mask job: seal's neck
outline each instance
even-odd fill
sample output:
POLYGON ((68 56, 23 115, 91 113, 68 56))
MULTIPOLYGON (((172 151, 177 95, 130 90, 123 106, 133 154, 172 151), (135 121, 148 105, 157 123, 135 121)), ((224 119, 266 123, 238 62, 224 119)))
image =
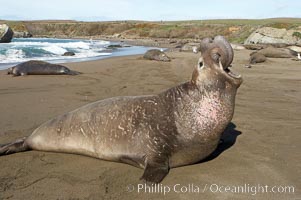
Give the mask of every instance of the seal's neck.
POLYGON ((203 100, 205 99, 203 98, 209 98, 214 94, 219 96, 219 100, 222 101, 226 101, 234 103, 237 89, 229 84, 225 83, 226 84, 212 85, 205 84, 197 86, 192 82, 186 82, 184 83, 170 89, 160 94, 166 96, 167 98, 168 99, 173 100, 169 102, 178 102, 175 100, 179 99, 187 101, 199 102, 203 100))
POLYGON ((234 107, 236 90, 230 90, 215 89, 203 87, 198 87, 190 82, 185 83, 170 89, 160 94, 165 96, 159 99, 165 99, 165 107, 174 112, 174 116, 177 126, 177 130, 187 138, 192 137, 196 139, 200 134, 203 135, 201 138, 205 135, 218 139, 220 135, 232 118, 234 111, 234 107))
MULTIPOLYGON (((236 93, 236 89, 230 88, 224 88, 208 87, 205 85, 201 86, 197 86, 191 82, 187 82, 170 89, 162 93, 161 95, 164 95, 164 98, 160 98, 168 101, 164 104, 167 106, 173 106, 172 110, 175 111, 178 120, 183 122, 183 124, 187 124, 189 128, 192 124, 196 127, 202 127, 209 125, 214 129, 217 127, 221 127, 222 130, 231 120, 234 112, 235 97, 236 93)), ((209 128, 206 130, 210 130, 209 128)))

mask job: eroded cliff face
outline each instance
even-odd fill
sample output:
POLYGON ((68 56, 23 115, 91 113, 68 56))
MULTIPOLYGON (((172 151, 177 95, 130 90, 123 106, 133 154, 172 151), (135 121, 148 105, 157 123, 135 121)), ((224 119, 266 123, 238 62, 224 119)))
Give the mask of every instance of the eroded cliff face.
POLYGON ((255 20, 218 20, 186 21, 169 22, 165 21, 152 22, 136 21, 123 21, 101 22, 95 22, 63 21, 31 21, 7 22, 12 29, 17 32, 29 33, 36 37, 51 37, 72 38, 76 37, 97 38, 97 37, 102 38, 106 37, 113 38, 129 39, 154 38, 185 39, 190 39, 199 40, 205 37, 218 35, 222 35, 232 42, 237 43, 242 43, 249 37, 251 33, 262 27, 286 28, 288 30, 301 26, 301 19, 277 19, 255 20))
POLYGON ((126 38, 130 39, 139 38, 160 38, 183 39, 201 39, 205 37, 212 36, 217 34, 226 36, 229 39, 233 38, 239 42, 245 40, 239 36, 247 37, 253 31, 252 26, 246 25, 235 25, 226 23, 218 22, 203 23, 198 21, 194 22, 152 22, 130 21, 104 22, 88 22, 66 21, 26 21, 24 22, 10 22, 14 31, 24 33, 29 33, 36 37, 44 36, 45 37, 103 37, 126 38))
POLYGON ((36 36, 61 36, 72 37, 89 36, 108 35, 112 35, 117 33, 121 33, 132 28, 133 28, 134 24, 128 23, 85 23, 76 22, 72 23, 27 23, 26 26, 27 30, 32 34, 36 36))

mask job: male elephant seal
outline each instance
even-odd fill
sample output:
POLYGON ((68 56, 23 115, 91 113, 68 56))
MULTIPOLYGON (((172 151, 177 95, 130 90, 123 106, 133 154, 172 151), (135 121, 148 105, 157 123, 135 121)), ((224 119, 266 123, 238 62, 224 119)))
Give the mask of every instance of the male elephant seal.
POLYGON ((53 64, 42 61, 38 61, 32 60, 33 61, 28 61, 17 65, 13 67, 9 68, 7 74, 11 74, 14 76, 34 75, 77 75, 81 73, 74 71, 73 71, 64 66, 56 64, 53 64))
POLYGON ((217 36, 213 39, 207 39, 202 42, 202 53, 197 65, 194 70, 191 81, 182 84, 167 90, 157 95, 116 97, 95 102, 53 119, 38 127, 30 136, 5 145, 0 147, 0 155, 14 153, 29 150, 49 151, 80 154, 95 157, 100 159, 125 163, 138 167, 144 168, 144 172, 141 178, 145 181, 159 183, 168 173, 170 168, 192 164, 202 160, 215 150, 219 142, 221 135, 233 116, 236 92, 242 81, 241 77, 231 72, 229 68, 233 58, 233 51, 229 43, 221 36, 217 36))

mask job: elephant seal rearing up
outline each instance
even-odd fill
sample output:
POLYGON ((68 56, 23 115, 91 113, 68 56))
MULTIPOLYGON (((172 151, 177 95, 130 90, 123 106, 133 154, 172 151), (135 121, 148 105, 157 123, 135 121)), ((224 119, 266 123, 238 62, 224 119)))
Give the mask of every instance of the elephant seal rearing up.
POLYGON ((81 73, 79 72, 73 71, 64 66, 56 64, 52 64, 47 62, 41 61, 31 60, 17 65, 8 69, 7 74, 11 74, 14 76, 34 75, 77 75, 81 73))
POLYGON ((202 40, 202 54, 193 72, 191 81, 182 84, 167 90, 157 95, 143 96, 116 97, 95 102, 53 119, 38 127, 30 136, 5 145, 0 147, 0 155, 14 153, 29 150, 34 150, 71 153, 86 155, 106 160, 127 163, 137 167, 145 168, 141 180, 158 183, 168 174, 170 168, 192 164, 202 160, 215 150, 219 142, 221 135, 233 116, 236 92, 243 79, 230 71, 229 67, 233 59, 233 51, 229 43, 221 36, 216 36, 214 40, 209 38, 202 40))

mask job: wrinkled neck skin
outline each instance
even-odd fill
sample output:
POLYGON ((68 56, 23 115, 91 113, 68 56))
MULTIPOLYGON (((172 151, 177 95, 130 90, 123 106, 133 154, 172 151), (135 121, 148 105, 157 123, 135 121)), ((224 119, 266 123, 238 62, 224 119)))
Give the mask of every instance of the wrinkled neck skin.
POLYGON ((171 104, 177 130, 179 140, 190 140, 192 139, 196 142, 206 143, 208 140, 218 142, 222 133, 233 117, 236 92, 237 91, 237 87, 221 74, 209 70, 205 73, 200 75, 196 69, 193 75, 192 80, 183 84, 179 85, 164 92, 159 95, 164 95, 167 101, 166 104, 171 104))
POLYGON ((193 86, 194 90, 199 92, 196 92, 196 99, 202 98, 207 96, 207 97, 213 94, 219 94, 220 98, 219 100, 222 102, 227 101, 232 102, 234 107, 236 93, 241 81, 231 79, 218 71, 208 68, 206 69, 205 69, 203 73, 198 73, 200 72, 196 69, 194 70, 191 81, 184 84, 189 84, 193 86))

